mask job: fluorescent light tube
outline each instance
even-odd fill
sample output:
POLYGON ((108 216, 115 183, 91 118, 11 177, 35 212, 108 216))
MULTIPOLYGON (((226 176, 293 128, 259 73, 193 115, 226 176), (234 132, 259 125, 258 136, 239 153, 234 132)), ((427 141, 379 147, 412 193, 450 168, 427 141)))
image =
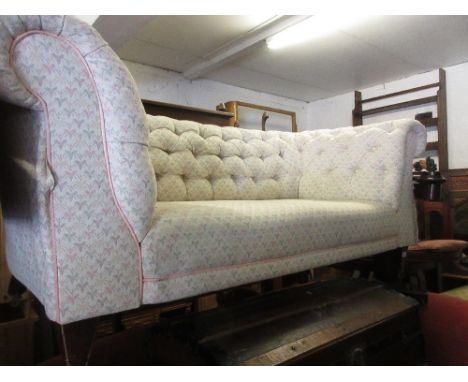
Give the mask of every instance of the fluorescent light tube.
POLYGON ((297 44, 324 36, 340 29, 345 28, 360 22, 369 17, 370 16, 348 16, 342 15, 326 16, 322 16, 312 16, 282 31, 267 39, 267 46, 271 49, 278 49, 283 47, 297 44))

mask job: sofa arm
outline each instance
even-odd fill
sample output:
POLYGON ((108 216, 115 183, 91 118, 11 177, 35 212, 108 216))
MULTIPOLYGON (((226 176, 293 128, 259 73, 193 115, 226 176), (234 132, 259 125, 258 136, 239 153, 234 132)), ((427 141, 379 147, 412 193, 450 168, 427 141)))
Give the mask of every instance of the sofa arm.
POLYGON ((13 274, 31 290, 45 306, 48 316, 57 322, 64 323, 138 307, 141 300, 141 260, 139 243, 149 230, 156 198, 155 179, 147 151, 148 129, 145 114, 133 80, 125 66, 91 26, 69 16, 0 16, 0 97, 4 102, 1 126, 2 146, 8 179, 2 192, 6 237, 7 260, 13 274))
POLYGON ((300 198, 327 200, 360 200, 381 202, 397 210, 400 205, 402 187, 405 177, 410 177, 412 172, 412 161, 414 157, 424 153, 426 144, 426 130, 423 125, 416 121, 407 119, 354 127, 348 127, 329 130, 319 130, 308 132, 303 143, 304 159, 303 175, 300 181, 299 192, 300 198))

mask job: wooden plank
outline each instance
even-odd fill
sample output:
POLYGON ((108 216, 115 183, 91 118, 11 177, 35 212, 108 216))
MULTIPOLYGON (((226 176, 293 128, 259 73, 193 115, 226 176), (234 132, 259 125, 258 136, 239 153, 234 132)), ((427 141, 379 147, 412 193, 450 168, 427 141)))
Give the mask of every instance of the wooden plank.
POLYGON ((229 125, 235 127, 239 127, 238 116, 237 102, 235 101, 227 101, 229 102, 225 102, 226 110, 232 114, 232 116, 229 120, 229 125))
POLYGON ((396 92, 390 93, 383 95, 365 99, 362 100, 362 103, 367 103, 389 98, 402 95, 420 91, 436 87, 439 87, 439 82, 435 83, 433 83, 417 87, 396 92))
POLYGON ((372 325, 376 325, 404 311, 414 310, 417 304, 414 300, 384 288, 380 284, 363 280, 352 280, 346 279, 294 288, 257 297, 233 306, 219 308, 188 319, 182 319, 172 327, 177 334, 185 332, 189 343, 196 344, 201 354, 207 355, 216 364, 227 365, 252 364, 278 364, 290 362, 295 357, 300 357, 306 353, 312 351, 372 325))
POLYGON ((463 168, 465 169, 450 169, 447 171, 447 175, 454 176, 468 176, 468 168, 463 168))
POLYGON ((263 111, 267 111, 286 115, 291 116, 291 117, 297 113, 288 110, 266 106, 254 104, 246 102, 240 101, 228 101, 231 102, 236 102, 238 107, 245 107, 263 111))
POLYGON ((291 117, 291 132, 298 132, 297 126, 296 113, 292 111, 288 110, 261 105, 240 101, 229 101, 225 103, 227 110, 233 113, 234 117, 231 121, 231 126, 239 127, 239 107, 243 107, 262 111, 280 114, 286 115, 291 117))
POLYGON ((365 116, 370 115, 377 114, 393 110, 395 110, 421 105, 430 103, 437 102, 437 96, 431 96, 429 97, 420 98, 409 101, 402 102, 381 107, 379 107, 362 111, 361 116, 365 116))
POLYGON ((362 116, 362 93, 358 91, 354 91, 355 106, 352 113, 353 122, 353 126, 358 126, 362 125, 363 121, 362 116))
POLYGON ((449 167, 448 161, 448 157, 447 118, 447 107, 446 100, 447 96, 446 91, 446 77, 445 70, 439 68, 439 79, 440 87, 438 93, 437 113, 438 117, 438 138, 439 144, 438 148, 438 152, 439 172, 440 170, 444 176, 449 167))
POLYGON ((230 125, 230 121, 233 117, 233 114, 228 112, 205 109, 197 108, 183 105, 179 105, 149 100, 142 100, 143 105, 147 114, 154 115, 161 115, 180 120, 190 120, 205 124, 213 124, 221 126, 225 126, 230 125))
POLYGON ((4 303, 9 302, 10 299, 7 292, 9 283, 11 276, 7 266, 5 250, 4 245, 4 233, 2 217, 2 212, 0 208, 0 303, 4 303))
POLYGON ((221 116, 226 117, 232 117, 232 114, 228 112, 201 108, 183 105, 168 103, 164 102, 145 99, 142 99, 142 103, 145 104, 152 105, 181 110, 195 111, 199 113, 221 116))
MULTIPOLYGON (((303 288, 293 288, 283 291, 272 293, 255 298, 233 307, 207 312, 197 318, 195 322, 197 329, 194 335, 200 342, 205 342, 209 339, 212 339, 236 333, 248 328, 254 327, 269 322, 275 317, 283 317, 286 305, 287 315, 298 315, 303 311, 309 309, 305 304, 304 300, 309 304, 323 305, 330 304, 343 298, 343 292, 349 297, 355 294, 363 293, 363 285, 359 283, 345 283, 346 289, 339 283, 334 283, 332 288, 319 285, 314 286, 315 293, 310 295, 297 292, 303 288)), ((380 287, 373 284, 366 286, 366 290, 380 287)))
POLYGON ((218 359, 221 364, 232 365, 244 364, 249 365, 259 364, 264 361, 266 365, 275 365, 290 361, 306 352, 316 349, 365 327, 377 323, 409 308, 407 301, 393 301, 388 292, 375 290, 371 293, 364 293, 357 296, 344 297, 341 301, 330 304, 314 306, 297 313, 287 315, 287 308, 284 315, 275 319, 271 318, 270 322, 248 328, 242 331, 218 338, 205 344, 210 349, 219 349, 218 359), (228 353, 228 357, 223 356, 228 353))
MULTIPOLYGON (((251 366, 269 366, 278 365, 291 361, 299 355, 304 356, 304 354, 313 350, 321 347, 368 326, 377 324, 394 317, 396 312, 407 309, 407 304, 399 304, 386 306, 378 310, 363 310, 357 315, 346 320, 346 325, 337 325, 332 322, 327 326, 321 330, 303 338, 281 346, 268 352, 244 361, 242 365, 251 366)), ((356 310, 360 307, 356 305, 356 310)))

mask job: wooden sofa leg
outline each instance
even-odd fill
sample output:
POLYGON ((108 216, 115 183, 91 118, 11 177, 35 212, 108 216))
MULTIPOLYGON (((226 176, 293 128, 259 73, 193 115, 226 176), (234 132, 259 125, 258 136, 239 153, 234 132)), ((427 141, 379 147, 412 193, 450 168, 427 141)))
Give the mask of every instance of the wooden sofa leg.
POLYGON ((88 319, 61 326, 61 334, 63 343, 65 359, 68 366, 81 365, 88 365, 89 360, 95 335, 96 323, 96 319, 88 319))

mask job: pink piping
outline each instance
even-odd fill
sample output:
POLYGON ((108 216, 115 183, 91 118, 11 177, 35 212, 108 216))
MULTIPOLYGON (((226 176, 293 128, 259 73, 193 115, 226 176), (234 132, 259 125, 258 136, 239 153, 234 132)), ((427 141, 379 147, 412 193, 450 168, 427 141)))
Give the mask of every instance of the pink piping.
POLYGON ((215 267, 204 268, 186 272, 175 273, 170 275, 157 278, 144 278, 143 282, 157 282, 190 276, 201 273, 215 272, 227 269, 234 269, 241 268, 245 266, 255 265, 260 264, 269 263, 281 260, 287 258, 292 258, 305 256, 309 256, 321 251, 328 250, 343 249, 363 244, 368 244, 379 243, 377 242, 398 238, 398 235, 393 235, 382 239, 371 241, 365 241, 322 249, 320 250, 315 250, 304 253, 301 253, 293 255, 287 255, 279 256, 272 258, 256 260, 251 262, 247 262, 238 264, 227 265, 215 267))
MULTIPOLYGON (((138 238, 119 203, 115 191, 111 175, 105 127, 105 121, 99 92, 92 72, 87 62, 76 45, 64 38, 55 34, 45 31, 29 31, 16 37, 12 43, 9 50, 10 58, 9 56, 10 65, 15 72, 14 66, 12 62, 13 52, 17 44, 26 37, 36 34, 40 34, 57 39, 71 46, 75 51, 84 65, 92 82, 99 106, 101 135, 103 143, 106 169, 109 184, 114 202, 136 245, 139 263, 138 270, 139 275, 140 301, 142 301, 143 289, 143 281, 142 262, 141 247, 138 238)), ((54 286, 56 291, 57 307, 57 314, 56 316, 57 322, 61 322, 60 315, 60 302, 58 280, 58 265, 56 241, 55 228, 55 216, 53 204, 53 193, 49 193, 49 206, 51 241, 52 255, 55 268, 54 279, 54 286)), ((49 117, 47 103, 35 92, 22 81, 21 77, 17 75, 18 79, 27 90, 38 99, 39 99, 44 110, 47 129, 47 157, 48 165, 52 168, 50 128, 49 117)))

